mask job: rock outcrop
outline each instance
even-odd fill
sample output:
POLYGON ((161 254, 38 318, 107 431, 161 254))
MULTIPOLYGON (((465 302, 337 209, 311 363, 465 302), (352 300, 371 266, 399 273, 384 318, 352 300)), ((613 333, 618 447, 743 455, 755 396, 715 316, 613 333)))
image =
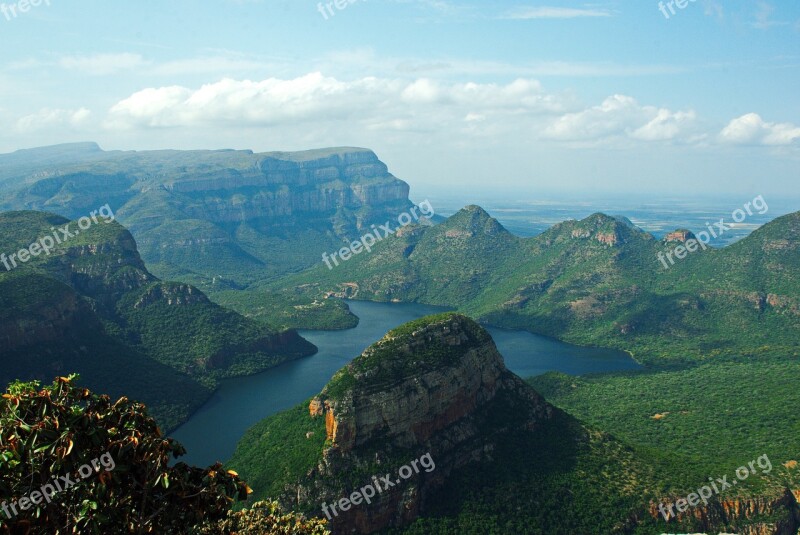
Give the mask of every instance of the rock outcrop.
MULTIPOLYGON (((786 491, 774 497, 728 498, 713 501, 706 505, 691 508, 683 513, 677 513, 677 518, 671 518, 671 522, 683 522, 690 521, 696 528, 708 533, 715 533, 734 530, 739 535, 796 535, 800 527, 800 507, 798 503, 799 491, 786 491)), ((649 514, 654 518, 658 519, 660 515, 658 504, 650 504, 649 514)))
POLYGON ((684 243, 691 239, 696 239, 696 237, 690 230, 684 229, 679 229, 669 233, 664 236, 663 241, 666 243, 677 242, 684 243))
MULTIPOLYGON (((366 206, 376 207, 387 204, 408 202, 409 186, 391 175, 386 165, 371 151, 363 149, 333 149, 316 157, 311 153, 272 153, 252 156, 252 166, 244 170, 225 169, 199 176, 183 176, 163 185, 169 192, 204 196, 203 203, 187 205, 184 211, 192 217, 207 219, 219 223, 285 218, 301 215, 330 214, 341 208, 357 209, 366 206)), ((284 220, 283 224, 292 222, 284 220)))
POLYGON ((456 314, 446 314, 417 321, 391 332, 336 375, 319 396, 312 400, 309 407, 309 418, 324 418, 328 441, 320 462, 307 481, 287 494, 293 497, 309 495, 332 503, 356 489, 335 484, 345 474, 360 474, 361 485, 367 484, 374 470, 396 473, 404 461, 429 453, 436 463, 436 470, 429 473, 422 472, 382 493, 371 505, 363 504, 334 518, 333 525, 337 533, 370 533, 412 521, 425 506, 426 497, 454 470, 474 462, 490 459, 495 445, 507 431, 523 429, 534 432, 539 424, 550 417, 553 409, 532 389, 508 370, 488 333, 470 319, 456 314))

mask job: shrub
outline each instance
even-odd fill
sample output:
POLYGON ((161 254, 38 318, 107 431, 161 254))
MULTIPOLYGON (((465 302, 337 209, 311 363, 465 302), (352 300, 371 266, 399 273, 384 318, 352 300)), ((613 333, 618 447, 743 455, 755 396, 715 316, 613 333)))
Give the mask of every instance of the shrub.
POLYGON ((184 462, 169 467, 170 460, 185 454, 184 448, 175 441, 163 437, 144 405, 122 398, 114 402, 106 395, 97 395, 75 385, 77 376, 57 378, 52 385, 41 387, 38 382, 12 384, 0 401, 0 507, 0 533, 99 534, 188 533, 192 527, 225 520, 233 502, 245 499, 250 490, 234 472, 226 472, 219 464, 205 469, 187 466, 184 462), (38 491, 62 477, 68 477, 76 483, 44 500, 38 491), (85 465, 93 466, 91 473, 77 471, 85 465), (107 462, 101 466, 96 461, 102 457, 107 462))

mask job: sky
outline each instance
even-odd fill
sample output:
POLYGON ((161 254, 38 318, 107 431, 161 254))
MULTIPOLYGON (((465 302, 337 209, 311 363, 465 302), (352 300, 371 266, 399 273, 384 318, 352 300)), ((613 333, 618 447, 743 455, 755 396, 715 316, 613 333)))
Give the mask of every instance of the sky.
POLYGON ((200 1, 0 0, 0 152, 75 141, 97 141, 105 150, 204 149, 301 150, 333 146, 369 147, 416 193, 468 192, 519 199, 541 196, 619 196, 752 197, 758 194, 800 199, 800 3, 795 0, 672 0, 622 0, 606 2, 411 0, 208 0, 200 1))

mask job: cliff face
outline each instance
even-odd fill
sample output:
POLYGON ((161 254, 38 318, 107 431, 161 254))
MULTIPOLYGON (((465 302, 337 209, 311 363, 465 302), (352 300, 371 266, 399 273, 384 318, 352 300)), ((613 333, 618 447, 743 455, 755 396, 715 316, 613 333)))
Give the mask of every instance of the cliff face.
POLYGON ((136 243, 130 232, 117 226, 118 230, 112 239, 66 247, 63 255, 51 264, 51 268, 64 281, 81 293, 88 296, 105 306, 111 306, 126 293, 143 287, 158 280, 148 272, 138 252, 136 243))
MULTIPOLYGON (((453 320, 426 326, 412 333, 408 341, 393 349, 397 358, 415 359, 415 354, 428 351, 431 346, 442 344, 463 354, 453 365, 420 370, 415 367, 406 373, 394 374, 394 362, 380 362, 379 368, 353 372, 358 387, 352 389, 340 398, 325 400, 323 404, 329 421, 328 437, 341 453, 347 453, 374 440, 406 448, 426 442, 449 426, 464 419, 494 399, 500 389, 528 391, 517 377, 508 372, 491 339, 477 344, 466 333, 462 318, 455 317, 453 320), (374 380, 384 374, 386 379, 374 380)), ((366 351, 363 356, 369 358, 382 349, 379 345, 366 351)), ((531 390, 531 402, 542 402, 531 390)), ((317 406, 321 398, 315 398, 317 406)))
POLYGON ((511 429, 524 429, 534 432, 538 424, 551 417, 552 409, 536 392, 507 370, 492 340, 477 324, 462 316, 448 314, 426 323, 411 324, 406 332, 393 332, 365 352, 337 376, 309 406, 310 418, 325 418, 329 445, 309 482, 292 490, 293 497, 313 494, 317 499, 333 502, 355 490, 335 483, 343 474, 376 471, 373 476, 400 469, 399 459, 430 453, 436 464, 436 471, 420 473, 383 493, 370 505, 362 505, 333 518, 336 533, 371 533, 392 525, 402 525, 414 519, 425 506, 426 497, 454 470, 471 463, 489 459, 496 443, 511 429))
MULTIPOLYGON (((796 535, 800 527, 800 507, 798 503, 800 491, 787 491, 775 497, 733 498, 712 502, 705 506, 699 506, 678 514, 677 518, 671 520, 680 522, 691 521, 696 529, 709 533, 714 533, 734 530, 739 535, 796 535), (767 521, 753 521, 759 518, 770 519, 767 521)), ((654 518, 658 519, 660 515, 657 504, 651 504, 649 514, 654 518)))
POLYGON ((38 209, 51 211, 68 218, 78 218, 107 203, 119 219, 133 233, 148 266, 158 266, 160 276, 182 273, 185 281, 203 285, 221 273, 237 284, 249 283, 262 276, 266 278, 303 269, 318 262, 323 251, 335 250, 363 234, 362 229, 394 219, 410 207, 409 185, 393 176, 383 162, 369 149, 344 147, 299 152, 195 151, 92 152, 86 157, 86 147, 76 146, 49 149, 15 155, 15 167, 0 170, 0 210, 38 209))
MULTIPOLYGON (((386 165, 370 150, 347 149, 330 155, 304 160, 296 154, 267 155, 255 161, 251 169, 242 171, 228 169, 202 176, 183 177, 164 186, 169 191, 202 199, 202 203, 186 205, 185 212, 192 217, 219 222, 233 222, 284 218, 294 216, 328 215, 342 208, 356 210, 365 206, 376 208, 384 205, 408 202, 409 186, 391 175, 386 165)), ((288 221, 275 221, 277 225, 288 221)))
POLYGON ((691 231, 684 229, 679 229, 665 235, 662 241, 666 243, 677 242, 684 243, 691 239, 696 239, 696 237, 691 231))

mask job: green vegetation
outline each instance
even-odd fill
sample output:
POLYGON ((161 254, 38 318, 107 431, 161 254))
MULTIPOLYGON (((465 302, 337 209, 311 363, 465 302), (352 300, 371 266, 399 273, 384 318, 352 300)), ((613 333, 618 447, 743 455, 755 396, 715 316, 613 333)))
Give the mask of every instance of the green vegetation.
POLYGON ((285 512, 277 502, 262 501, 254 503, 249 509, 238 511, 230 511, 227 518, 220 523, 202 528, 191 535, 228 535, 232 534, 241 535, 330 535, 330 531, 326 529, 327 521, 320 519, 307 519, 301 515, 285 512))
POLYGON ((554 418, 540 426, 535 432, 516 432, 504 437, 492 454, 493 462, 471 464, 450 477, 445 485, 428 498, 429 506, 420 518, 407 528, 387 530, 392 535, 447 535, 455 533, 473 535, 523 533, 528 535, 620 533, 625 519, 642 512, 644 499, 649 493, 648 486, 652 480, 652 472, 629 451, 607 435, 588 431, 566 414, 556 413, 554 418))
POLYGON ((76 385, 77 376, 58 378, 53 384, 42 387, 37 383, 12 383, 0 401, 0 497, 8 513, 0 514, 0 533, 117 534, 167 533, 177 535, 329 535, 324 522, 284 513, 276 503, 255 503, 251 510, 232 512, 233 502, 245 500, 251 491, 235 472, 223 470, 219 464, 206 468, 191 467, 181 462, 170 466, 172 460, 185 454, 184 448, 173 440, 165 438, 143 405, 123 397, 115 402, 108 395, 97 395, 76 385), (68 475, 72 485, 63 480, 64 488, 52 486, 53 479, 68 475), (29 506, 21 507, 23 498, 28 500, 29 506))
POLYGON ((358 299, 413 302, 456 307, 459 311, 488 324, 534 332, 578 344, 611 347, 630 351, 638 361, 651 365, 692 363, 722 356, 748 354, 765 356, 800 355, 800 282, 796 250, 800 241, 800 212, 779 218, 730 247, 697 252, 666 271, 657 259, 657 253, 675 244, 664 244, 624 220, 596 214, 581 221, 566 221, 535 237, 524 239, 512 235, 480 208, 471 205, 438 226, 416 228, 377 245, 371 254, 357 256, 333 270, 318 267, 273 283, 273 289, 302 288, 309 301, 331 292, 358 299))
MULTIPOLYGON (((0 350, 0 380, 8 382, 17 379, 43 379, 54 373, 81 372, 90 387, 121 395, 133 395, 151 405, 154 414, 166 429, 174 428, 206 400, 220 378, 255 373, 285 361, 313 353, 315 348, 292 331, 282 332, 214 304, 202 292, 189 285, 159 281, 145 269, 131 234, 117 223, 100 221, 59 245, 48 255, 43 254, 9 272, 0 268, 0 337, 8 341, 0 350)), ((73 232, 79 225, 55 215, 36 212, 12 212, 0 214, 0 225, 5 230, 0 239, 0 251, 16 251, 53 232, 51 228, 69 224, 73 232)))
POLYGON ((422 318, 405 324, 391 331, 380 341, 372 346, 335 375, 323 391, 323 396, 338 399, 357 384, 363 387, 367 377, 370 385, 376 389, 380 389, 380 385, 391 384, 413 375, 439 368, 456 364, 470 347, 476 347, 491 339, 488 333, 471 320, 463 316, 448 312, 422 318), (418 331, 445 327, 454 320, 466 326, 467 341, 458 346, 452 346, 435 339, 426 343, 424 350, 418 346, 409 351, 408 345, 413 342, 418 331))
POLYGON ((262 323, 275 330, 289 329, 336 330, 353 328, 358 325, 358 318, 351 313, 346 303, 336 299, 313 299, 309 302, 306 288, 289 288, 279 291, 274 291, 267 288, 255 287, 245 291, 231 290, 214 293, 210 296, 216 303, 262 323))
POLYGON ((591 425, 611 433, 650 460, 665 476, 659 488, 662 494, 685 495, 705 482, 708 477, 731 474, 738 467, 766 453, 775 468, 768 476, 751 477, 736 488, 738 494, 774 492, 787 486, 795 489, 800 480, 800 473, 786 470, 782 465, 798 458, 797 440, 800 428, 795 412, 800 403, 800 363, 794 358, 778 359, 740 358, 717 361, 680 369, 608 374, 577 378, 559 374, 549 374, 531 379, 530 384, 551 402, 591 425))
POLYGON ((235 454, 226 465, 241 474, 255 491, 254 498, 278 497, 283 493, 286 482, 297 482, 305 478, 309 471, 319 464, 326 438, 325 419, 321 417, 311 418, 309 414, 309 401, 272 416, 260 422, 247 431, 240 441, 235 454))
POLYGON ((210 302, 203 296, 193 301, 185 285, 158 282, 128 293, 117 304, 117 311, 124 320, 124 328, 131 333, 128 337, 158 361, 192 375, 206 374, 216 379, 256 373, 290 359, 310 354, 314 349, 298 336, 292 334, 292 342, 278 344, 271 341, 278 333, 263 325, 210 302), (169 301, 184 299, 192 306, 176 306, 169 301), (136 303, 154 301, 143 306, 136 303), (179 331, 183 336, 174 336, 179 331))
POLYGON ((28 498, 51 482, 54 476, 70 476, 78 483, 53 494, 52 500, 37 499, 26 511, 19 507, 13 518, 1 518, 2 531, 15 533, 30 529, 37 533, 187 533, 192 526, 224 519, 233 498, 245 500, 248 488, 236 476, 221 470, 219 465, 205 469, 190 467, 181 462, 170 468, 169 461, 185 452, 179 444, 163 438, 154 420, 148 416, 144 406, 124 398, 114 402, 107 396, 94 395, 87 389, 75 387, 73 376, 56 380, 52 385, 41 388, 38 383, 13 383, 0 402, 0 428, 4 429, 0 442, 0 496, 12 503, 28 498), (102 458, 87 476, 78 469, 102 458))

